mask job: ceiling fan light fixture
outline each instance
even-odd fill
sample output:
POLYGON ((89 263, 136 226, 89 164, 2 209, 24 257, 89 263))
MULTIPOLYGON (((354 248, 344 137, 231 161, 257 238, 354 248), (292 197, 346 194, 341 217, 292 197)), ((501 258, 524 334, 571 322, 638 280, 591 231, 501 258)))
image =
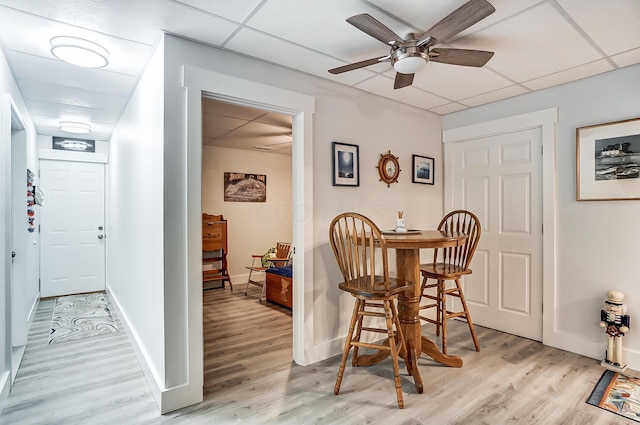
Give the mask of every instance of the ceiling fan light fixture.
POLYGON ((57 58, 65 62, 82 67, 93 68, 102 68, 108 65, 109 52, 103 47, 98 44, 82 38, 67 36, 57 36, 50 39, 51 49, 51 53, 57 58))
POLYGON ((70 133, 79 134, 85 134, 91 132, 91 126, 85 123, 68 121, 60 121, 59 124, 59 129, 66 132, 70 133))
POLYGON ((425 59, 421 56, 408 56, 397 59, 393 64, 394 71, 404 74, 413 74, 422 69, 426 64, 425 59))

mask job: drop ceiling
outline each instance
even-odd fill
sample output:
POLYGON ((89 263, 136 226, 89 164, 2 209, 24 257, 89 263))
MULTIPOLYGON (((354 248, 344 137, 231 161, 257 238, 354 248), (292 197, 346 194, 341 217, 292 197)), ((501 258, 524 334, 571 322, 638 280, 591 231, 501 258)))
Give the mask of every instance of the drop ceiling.
MULTIPOLYGON (((413 86, 393 90, 394 73, 387 62, 337 75, 328 74, 327 70, 350 63, 385 55, 389 48, 345 22, 345 18, 362 13, 369 13, 402 37, 411 32, 422 33, 467 0, 174 0, 0 0, 0 43, 39 133, 45 135, 70 136, 57 128, 61 120, 86 121, 93 127, 87 138, 108 140, 157 43, 166 32, 251 56, 411 105, 441 115, 580 79, 640 62, 640 0, 489 0, 497 11, 459 34, 443 47, 495 51, 493 58, 481 69, 430 62, 416 74, 413 86), (101 69, 78 68, 55 59, 49 51, 49 39, 59 34, 87 38, 104 46, 110 52, 109 65, 101 69)), ((287 137, 280 118, 263 114, 246 120, 240 128, 260 127, 274 140, 287 137)), ((226 138, 216 137, 215 126, 230 126, 228 122, 205 127, 205 144, 251 143, 239 132, 226 138)), ((237 119, 233 113, 211 113, 237 119)))

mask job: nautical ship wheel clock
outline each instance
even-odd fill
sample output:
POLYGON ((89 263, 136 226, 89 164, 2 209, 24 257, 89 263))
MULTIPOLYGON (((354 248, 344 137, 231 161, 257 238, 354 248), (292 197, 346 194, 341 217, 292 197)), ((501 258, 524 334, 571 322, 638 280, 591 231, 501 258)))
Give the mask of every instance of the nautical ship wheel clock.
POLYGON ((399 164, 398 157, 394 156, 389 150, 387 154, 381 154, 379 162, 377 167, 380 176, 380 180, 387 184, 388 188, 393 183, 398 183, 398 178, 401 170, 399 164))

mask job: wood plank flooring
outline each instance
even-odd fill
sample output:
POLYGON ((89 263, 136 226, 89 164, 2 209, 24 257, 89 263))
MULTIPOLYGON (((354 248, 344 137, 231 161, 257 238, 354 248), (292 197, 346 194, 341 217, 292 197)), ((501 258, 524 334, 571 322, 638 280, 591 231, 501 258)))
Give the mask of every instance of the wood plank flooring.
MULTIPOLYGON (((347 368, 340 395, 333 396, 339 356, 305 367, 292 363, 291 312, 272 304, 258 303, 259 288, 252 288, 248 297, 239 289, 232 295, 228 289, 204 290, 205 376, 205 402, 165 415, 159 414, 131 347, 124 332, 51 346, 47 345, 53 300, 42 300, 36 314, 24 359, 0 419, 0 425, 55 424, 293 424, 396 424, 400 425, 483 424, 572 424, 619 425, 636 423, 584 403, 603 371, 598 361, 545 346, 539 343, 481 327, 476 328, 483 351, 475 352, 466 324, 451 322, 449 344, 450 352, 460 355, 466 364, 460 369, 442 367, 423 357, 419 362, 425 386, 424 394, 417 394, 406 369, 401 368, 405 410, 397 409, 389 359, 371 367, 347 368)), ((430 327, 425 326, 425 334, 432 334, 430 327)))

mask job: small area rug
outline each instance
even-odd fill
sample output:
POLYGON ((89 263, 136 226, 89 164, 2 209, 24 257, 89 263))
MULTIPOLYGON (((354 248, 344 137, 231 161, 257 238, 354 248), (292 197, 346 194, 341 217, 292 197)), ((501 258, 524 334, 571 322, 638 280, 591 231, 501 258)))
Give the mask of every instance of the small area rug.
POLYGON ((615 413, 629 419, 640 422, 640 379, 627 376, 610 370, 606 370, 598 382, 587 400, 587 403, 615 413))
POLYGON ((54 306, 49 340, 48 344, 53 344, 71 341, 116 332, 118 332, 118 327, 112 316, 108 303, 105 298, 104 293, 90 293, 92 294, 75 295, 56 298, 54 306))

